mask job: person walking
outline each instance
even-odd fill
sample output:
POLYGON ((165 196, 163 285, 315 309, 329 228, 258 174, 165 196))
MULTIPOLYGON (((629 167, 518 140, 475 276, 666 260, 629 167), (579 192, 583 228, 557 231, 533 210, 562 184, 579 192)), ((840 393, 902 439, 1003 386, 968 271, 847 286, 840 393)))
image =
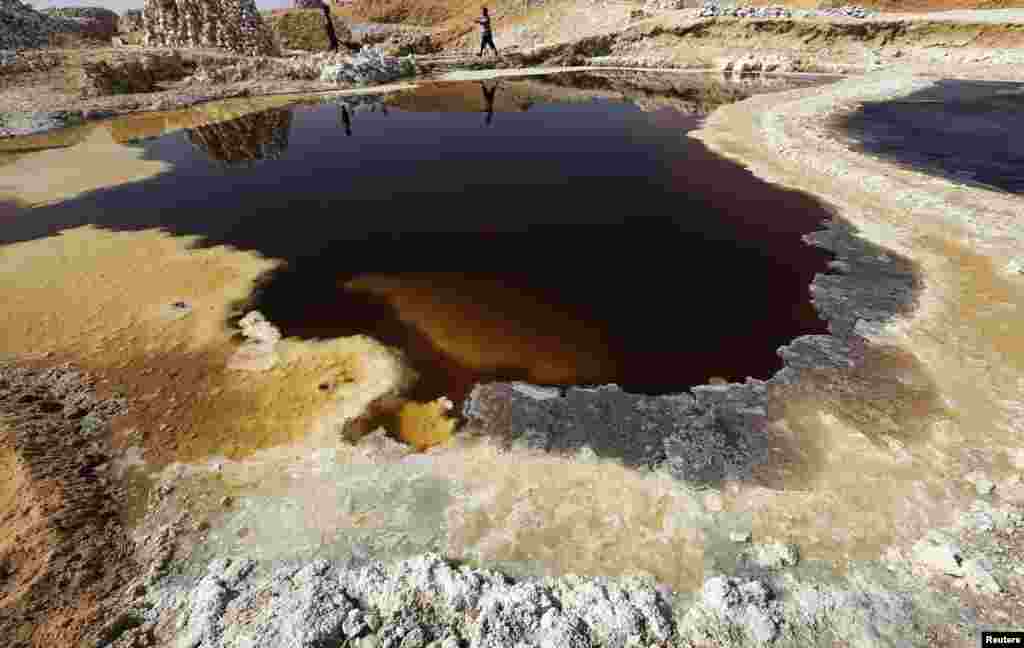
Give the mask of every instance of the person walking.
POLYGON ((498 56, 498 52, 494 43, 492 34, 491 21, 487 7, 482 7, 482 17, 475 21, 481 26, 482 32, 482 36, 480 52, 478 53, 478 57, 482 56, 487 46, 490 46, 495 56, 498 56))
POLYGON ((326 27, 326 31, 329 43, 330 51, 336 52, 339 50, 340 44, 337 37, 329 5, 325 2, 321 2, 321 8, 325 17, 326 27))

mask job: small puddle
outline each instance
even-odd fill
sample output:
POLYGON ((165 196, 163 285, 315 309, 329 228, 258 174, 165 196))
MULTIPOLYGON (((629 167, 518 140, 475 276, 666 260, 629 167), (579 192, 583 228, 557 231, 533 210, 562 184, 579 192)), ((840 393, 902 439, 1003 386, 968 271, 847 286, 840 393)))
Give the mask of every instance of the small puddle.
POLYGON ((1024 115, 1024 83, 941 80, 931 87, 894 101, 867 103, 859 110, 836 121, 835 127, 857 150, 891 160, 916 170, 937 175, 965 184, 1015 193, 1024 193, 1024 131, 1020 128, 1024 115))

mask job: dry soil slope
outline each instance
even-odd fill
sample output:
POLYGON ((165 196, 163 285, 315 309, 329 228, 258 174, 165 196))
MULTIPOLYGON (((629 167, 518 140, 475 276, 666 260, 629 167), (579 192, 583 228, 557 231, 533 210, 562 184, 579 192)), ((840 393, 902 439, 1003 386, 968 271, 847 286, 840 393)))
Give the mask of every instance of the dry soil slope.
MULTIPOLYGON (((534 3, 528 8, 525 0, 356 0, 349 5, 332 9, 335 13, 349 20, 392 23, 402 23, 436 28, 439 42, 452 43, 474 31, 473 20, 479 15, 481 6, 486 5, 497 23, 504 28, 526 24, 537 25, 556 12, 580 4, 578 0, 548 0, 534 3)), ((796 7, 839 6, 846 4, 857 4, 883 12, 900 13, 916 13, 971 9, 998 9, 1024 6, 1024 0, 864 0, 847 2, 843 0, 791 0, 785 3, 774 0, 735 0, 734 4, 783 4, 796 7)), ((585 13, 598 13, 621 12, 630 3, 621 0, 606 6, 586 4, 585 13)), ((730 4, 734 0, 720 0, 730 4)), ((636 1, 638 7, 645 3, 636 1)))

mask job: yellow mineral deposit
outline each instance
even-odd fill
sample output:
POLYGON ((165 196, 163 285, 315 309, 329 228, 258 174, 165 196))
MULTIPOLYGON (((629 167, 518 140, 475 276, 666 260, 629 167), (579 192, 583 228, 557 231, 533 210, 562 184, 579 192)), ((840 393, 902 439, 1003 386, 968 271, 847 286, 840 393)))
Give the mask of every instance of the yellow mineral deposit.
POLYGON ((194 249, 195 239, 154 231, 114 232, 81 226, 56 236, 0 247, 0 330, 0 354, 18 358, 48 353, 98 372, 137 401, 131 412, 120 420, 121 429, 136 428, 143 433, 147 461, 197 460, 212 455, 243 457, 257 449, 293 442, 313 434, 329 437, 376 398, 403 388, 411 379, 397 354, 363 335, 318 342, 283 340, 274 348, 280 359, 272 369, 262 372, 227 371, 226 363, 239 344, 228 322, 234 305, 247 300, 258 277, 277 266, 275 261, 225 247, 194 249), (331 390, 318 389, 326 380, 335 385, 331 390))
POLYGON ((451 414, 453 405, 451 401, 443 397, 427 403, 409 402, 402 405, 396 416, 397 427, 396 434, 401 440, 418 449, 422 450, 448 441, 453 434, 457 421, 451 414))

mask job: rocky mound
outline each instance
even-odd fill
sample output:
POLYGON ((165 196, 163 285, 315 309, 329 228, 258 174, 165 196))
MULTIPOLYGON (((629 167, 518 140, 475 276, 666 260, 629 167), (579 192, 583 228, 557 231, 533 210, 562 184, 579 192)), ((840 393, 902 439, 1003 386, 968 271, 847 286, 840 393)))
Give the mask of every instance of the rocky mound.
POLYGON ((123 13, 119 20, 118 27, 119 32, 124 33, 140 32, 143 28, 143 19, 141 10, 128 10, 123 13))
POLYGON ((69 7, 47 9, 42 12, 51 17, 67 19, 78 24, 82 35, 96 40, 109 41, 118 31, 119 16, 113 11, 99 7, 69 7))
POLYGON ((270 31, 263 22, 252 0, 148 0, 143 10, 144 44, 153 47, 203 47, 218 48, 253 56, 273 56, 279 53, 270 31))
MULTIPOLYGON (((956 605, 947 589, 951 578, 978 597, 972 605, 1004 606, 1000 584, 984 569, 959 566, 984 562, 964 558, 945 535, 932 533, 905 556, 897 552, 878 564, 851 565, 848 575, 821 580, 805 570, 795 545, 774 542, 747 545, 749 538, 731 540, 739 553, 735 573, 709 574, 699 592, 682 596, 642 576, 613 578, 568 576, 517 581, 495 571, 459 565, 430 552, 393 564, 355 559, 344 565, 322 559, 300 564, 270 566, 245 558, 218 558, 209 563, 204 574, 178 579, 163 570, 150 571, 133 589, 149 593, 121 616, 136 627, 118 633, 113 648, 174 645, 232 648, 255 646, 390 648, 539 648, 551 646, 582 648, 669 646, 780 646, 855 645, 869 647, 911 645, 912 637, 935 637, 935 614, 956 605)), ((173 546, 174 523, 154 534, 152 541, 163 546, 173 546)), ((978 620, 971 609, 959 611, 966 632, 972 634, 978 620)), ((1011 530, 1021 523, 1019 515, 1002 525, 1011 530)))
POLYGON ((355 85, 365 85, 379 83, 387 83, 415 73, 415 67, 411 60, 386 56, 380 49, 365 47, 357 55, 331 64, 324 65, 321 69, 320 81, 339 83, 347 83, 355 85))
POLYGON ((0 0, 0 50, 17 50, 49 46, 50 37, 60 33, 77 33, 81 28, 75 21, 49 16, 36 11, 18 0, 0 0))
MULTIPOLYGON (((323 12, 320 8, 303 8, 271 13, 267 18, 268 26, 283 49, 325 52, 330 49, 323 12)), ((332 20, 339 43, 348 43, 353 40, 352 33, 342 19, 332 15, 332 20)))
POLYGON ((706 2, 700 9, 699 16, 704 18, 717 17, 758 18, 782 18, 786 19, 795 17, 804 18, 820 16, 865 19, 876 13, 860 6, 846 5, 835 7, 825 7, 813 10, 792 9, 781 5, 763 6, 741 5, 721 5, 715 2, 706 2))

